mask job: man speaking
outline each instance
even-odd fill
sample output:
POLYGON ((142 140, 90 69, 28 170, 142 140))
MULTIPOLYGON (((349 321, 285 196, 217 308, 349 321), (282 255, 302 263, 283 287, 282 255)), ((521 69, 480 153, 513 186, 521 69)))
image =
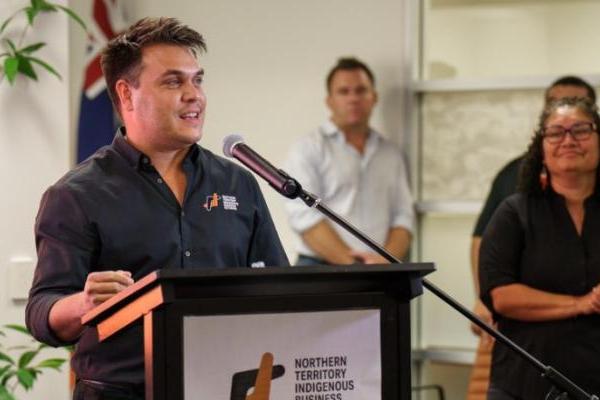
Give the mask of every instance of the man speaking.
POLYGON ((257 183, 250 173, 196 144, 201 138, 207 100, 202 85, 204 73, 196 58, 197 53, 205 50, 205 42, 199 33, 171 18, 146 19, 141 20, 109 42, 102 56, 102 67, 112 101, 124 124, 111 145, 103 148, 73 169, 47 190, 42 199, 35 226, 38 262, 26 310, 27 325, 37 339, 54 346, 77 343, 71 364, 77 377, 74 399, 144 399, 144 368, 141 324, 135 324, 109 340, 99 343, 96 331, 81 325, 81 317, 90 310, 132 284, 137 279, 159 268, 217 268, 288 265, 288 261, 257 183))

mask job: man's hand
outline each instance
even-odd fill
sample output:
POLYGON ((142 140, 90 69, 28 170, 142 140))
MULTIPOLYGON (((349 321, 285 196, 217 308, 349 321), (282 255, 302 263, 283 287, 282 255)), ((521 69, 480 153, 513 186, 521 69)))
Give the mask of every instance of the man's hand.
POLYGON ((382 256, 376 253, 372 252, 352 250, 350 254, 357 262, 365 264, 387 264, 390 262, 382 256))
MULTIPOLYGON (((484 304, 478 298, 474 307, 473 311, 478 317, 489 325, 493 324, 492 314, 484 304)), ((492 340, 492 337, 488 333, 484 331, 478 326, 472 323, 471 324, 471 330, 475 335, 480 336, 482 342, 486 343, 492 340)))
POLYGON ((87 309, 86 312, 107 300, 134 283, 134 282, 129 271, 117 270, 119 271, 109 271, 93 272, 88 275, 83 292, 83 299, 87 309))
POLYGON ((81 324, 81 317, 86 313, 95 307, 134 283, 130 272, 120 270, 118 271, 106 271, 90 273, 87 277, 83 291, 77 293, 63 298, 57 301, 52 307, 49 314, 49 324, 54 333, 60 338, 65 341, 71 341, 77 339, 85 329, 81 324))

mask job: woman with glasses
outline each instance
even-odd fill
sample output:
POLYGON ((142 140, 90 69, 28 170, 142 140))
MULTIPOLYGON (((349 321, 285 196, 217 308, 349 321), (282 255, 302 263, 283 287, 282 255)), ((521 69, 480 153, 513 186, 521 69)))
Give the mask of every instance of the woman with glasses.
MULTIPOLYGON (((510 197, 499 207, 484 234, 480 254, 480 280, 482 301, 492 310, 500 331, 544 363, 557 369, 589 393, 600 395, 600 187, 598 183, 600 144, 598 130, 600 119, 596 106, 587 100, 579 98, 566 98, 549 103, 540 117, 539 128, 532 139, 522 167, 518 193, 510 197)), ((503 345, 496 345, 493 352, 491 378, 488 400, 503 400, 507 399, 530 400, 545 399, 552 388, 550 382, 540 376, 540 372, 503 345)))

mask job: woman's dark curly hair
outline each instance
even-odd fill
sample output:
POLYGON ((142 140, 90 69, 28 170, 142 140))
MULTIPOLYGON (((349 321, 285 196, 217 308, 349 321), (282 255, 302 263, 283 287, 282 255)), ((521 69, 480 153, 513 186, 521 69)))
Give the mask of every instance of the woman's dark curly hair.
MULTIPOLYGON (((531 194, 541 194, 543 191, 539 179, 543 164, 543 138, 542 133, 548 119, 561 107, 570 107, 578 109, 591 118, 597 130, 600 126, 600 117, 597 106, 588 99, 584 98, 568 97, 552 101, 547 104, 540 116, 537 129, 532 137, 525 157, 521 166, 519 179, 518 190, 520 192, 531 194)), ((549 180, 551 180, 550 174, 548 174, 549 180)))

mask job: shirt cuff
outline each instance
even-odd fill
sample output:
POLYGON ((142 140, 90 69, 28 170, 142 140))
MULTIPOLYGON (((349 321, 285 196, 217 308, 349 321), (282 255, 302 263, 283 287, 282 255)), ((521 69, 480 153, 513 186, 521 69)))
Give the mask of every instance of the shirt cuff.
POLYGON ((32 334, 37 340, 53 347, 60 347, 75 344, 78 340, 66 341, 59 339, 49 325, 49 314, 51 309, 58 300, 62 299, 66 295, 53 293, 44 295, 43 298, 38 298, 34 303, 28 313, 28 328, 32 334))

